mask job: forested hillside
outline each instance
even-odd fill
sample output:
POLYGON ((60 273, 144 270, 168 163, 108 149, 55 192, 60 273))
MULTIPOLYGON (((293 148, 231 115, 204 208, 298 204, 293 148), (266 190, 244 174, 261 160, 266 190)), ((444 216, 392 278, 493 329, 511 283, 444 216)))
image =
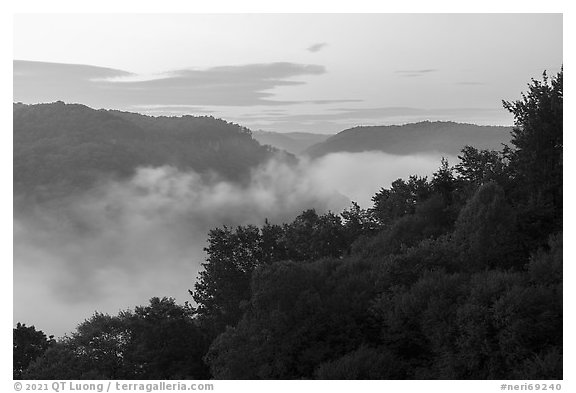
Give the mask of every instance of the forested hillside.
POLYGON ((249 129, 211 117, 151 117, 133 113, 92 109, 84 105, 57 103, 32 105, 14 104, 13 112, 14 122, 13 138, 14 160, 14 196, 43 200, 60 197, 77 192, 85 191, 99 181, 114 178, 126 178, 134 174, 137 167, 170 165, 182 170, 193 170, 200 173, 211 173, 219 175, 228 180, 240 180, 248 175, 251 169, 265 161, 272 155, 271 150, 252 139, 249 129))
POLYGON ((440 121, 422 121, 424 122, 387 126, 360 126, 342 131, 322 142, 311 146, 305 152, 305 154, 316 158, 330 153, 345 152, 381 151, 390 154, 402 155, 435 152, 443 153, 449 155, 456 155, 465 145, 470 145, 480 149, 500 149, 502 143, 509 143, 511 129, 507 127, 487 126, 440 121))
POLYGON ((191 292, 194 305, 178 306, 170 299, 152 298, 150 305, 113 316, 98 314, 81 324, 71 336, 54 343, 41 333, 33 335, 20 324, 14 330, 15 378, 46 379, 118 378, 317 379, 563 379, 562 229, 563 72, 531 83, 521 99, 503 104, 516 118, 509 145, 497 151, 468 146, 459 153, 459 162, 452 167, 444 159, 430 179, 416 175, 396 181, 373 196, 373 207, 364 210, 355 204, 340 214, 305 211, 289 224, 214 228, 208 235, 207 260, 191 292), (31 356, 32 348, 43 348, 31 356))

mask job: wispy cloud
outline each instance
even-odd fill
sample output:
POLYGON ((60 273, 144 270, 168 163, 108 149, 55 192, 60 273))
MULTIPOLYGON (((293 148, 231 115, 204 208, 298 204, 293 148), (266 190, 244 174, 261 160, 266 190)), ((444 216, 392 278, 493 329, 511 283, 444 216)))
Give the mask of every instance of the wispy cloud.
POLYGON ((325 48, 328 44, 324 42, 320 43, 317 43, 312 45, 307 48, 307 51, 314 53, 318 52, 325 48))
POLYGON ((219 112, 217 111, 193 105, 137 105, 131 107, 129 110, 151 116, 173 116, 192 115, 196 116, 207 115, 211 115, 219 117, 219 112))
POLYGON ((417 77, 421 76, 438 71, 437 69, 420 69, 416 70, 397 70, 396 73, 403 77, 417 77))
POLYGON ((324 99, 322 100, 315 100, 305 101, 308 103, 324 105, 322 104, 346 103, 361 102, 365 101, 364 100, 360 99, 324 99))
POLYGON ((205 69, 187 69, 143 77, 126 71, 92 66, 22 61, 14 61, 14 100, 30 103, 61 100, 82 103, 95 107, 116 107, 128 108, 145 105, 164 105, 225 106, 284 105, 299 102, 274 100, 273 88, 284 86, 297 86, 306 83, 292 78, 326 74, 326 68, 320 65, 281 62, 214 67, 205 69))
POLYGON ((342 107, 326 109, 318 113, 295 113, 289 110, 284 114, 273 114, 261 112, 242 114, 242 122, 249 127, 283 131, 292 131, 296 130, 310 132, 333 133, 358 125, 386 125, 412 123, 426 120, 435 121, 453 121, 483 125, 512 125, 512 119, 508 112, 499 107, 426 108, 412 107, 387 107, 353 108, 342 107))
POLYGON ((479 86, 484 85, 486 84, 482 82, 470 81, 460 81, 462 82, 458 82, 454 83, 457 85, 470 86, 479 86))
MULTIPOLYGON (((412 107, 374 107, 372 108, 336 108, 328 109, 322 113, 288 114, 275 117, 279 121, 337 120, 350 120, 373 119, 385 120, 388 118, 396 118, 400 117, 410 119, 441 119, 445 120, 453 118, 462 118, 463 115, 475 114, 480 115, 492 114, 503 111, 500 107, 490 108, 452 108, 432 109, 412 107)), ((267 116, 262 113, 262 117, 267 116)))

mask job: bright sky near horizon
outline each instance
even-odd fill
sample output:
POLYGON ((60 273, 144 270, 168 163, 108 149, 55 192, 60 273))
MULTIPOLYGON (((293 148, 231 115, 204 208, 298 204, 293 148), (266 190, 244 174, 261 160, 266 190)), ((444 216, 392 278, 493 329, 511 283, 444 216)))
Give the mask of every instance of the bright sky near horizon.
POLYGON ((513 119, 502 107, 501 100, 517 100, 531 78, 540 78, 543 71, 558 72, 563 62, 562 43, 562 14, 16 14, 14 20, 14 100, 29 103, 57 101, 78 102, 97 108, 113 108, 155 115, 208 114, 245 125, 250 128, 281 132, 294 131, 334 133, 355 125, 398 124, 423 120, 449 120, 479 124, 510 125, 513 119))

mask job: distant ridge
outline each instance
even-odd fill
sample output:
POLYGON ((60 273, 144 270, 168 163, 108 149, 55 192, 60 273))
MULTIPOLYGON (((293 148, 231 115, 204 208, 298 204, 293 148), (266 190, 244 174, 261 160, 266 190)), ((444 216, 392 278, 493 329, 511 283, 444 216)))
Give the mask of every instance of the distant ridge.
POLYGON ((348 129, 308 148, 304 153, 309 156, 316 158, 330 153, 343 152, 381 151, 386 153, 401 155, 434 152, 455 155, 466 145, 471 145, 480 149, 500 149, 502 144, 510 142, 510 132, 513 127, 495 126, 485 126, 447 121, 425 121, 403 125, 381 126, 361 126, 348 129))
POLYGON ((273 150, 258 143, 247 128, 215 118, 206 116, 154 117, 133 113, 108 110, 96 110, 80 104, 67 104, 60 101, 54 103, 30 105, 13 103, 13 159, 14 195, 38 199, 49 199, 87 190, 99 181, 108 178, 125 178, 131 176, 137 167, 170 165, 182 170, 193 170, 199 173, 213 173, 229 180, 239 181, 248 177, 252 168, 264 162, 274 154, 273 150))

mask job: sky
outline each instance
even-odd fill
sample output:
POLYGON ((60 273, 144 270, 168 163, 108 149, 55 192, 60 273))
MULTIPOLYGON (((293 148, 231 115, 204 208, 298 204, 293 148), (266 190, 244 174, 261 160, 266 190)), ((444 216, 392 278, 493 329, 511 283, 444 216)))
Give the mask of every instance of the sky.
POLYGON ((486 125, 511 125, 514 119, 502 106, 501 101, 517 99, 531 78, 539 78, 545 69, 554 74, 562 66, 562 14, 53 14, 15 14, 14 19, 14 101, 28 103, 61 101, 81 103, 96 108, 119 109, 153 115, 213 115, 260 131, 333 133, 358 125, 401 124, 425 120, 449 120, 486 125))

